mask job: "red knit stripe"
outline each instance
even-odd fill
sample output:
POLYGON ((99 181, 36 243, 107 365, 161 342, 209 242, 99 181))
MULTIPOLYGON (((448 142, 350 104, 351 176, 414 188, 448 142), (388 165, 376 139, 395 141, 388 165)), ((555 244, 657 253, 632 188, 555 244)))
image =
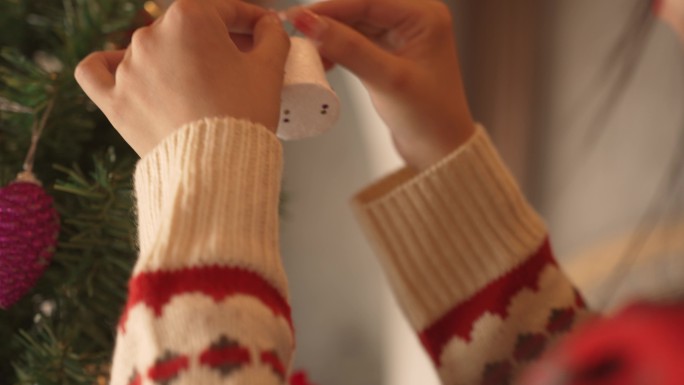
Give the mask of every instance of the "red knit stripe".
POLYGON ((186 356, 182 356, 167 361, 158 363, 150 368, 147 375, 151 380, 156 381, 162 381, 174 378, 182 371, 187 369, 189 365, 189 361, 186 356))
POLYGON ((261 361, 269 365, 274 371, 280 377, 284 378, 286 374, 286 370, 279 358, 275 353, 271 352, 262 352, 260 356, 261 361))
POLYGON ((547 265, 556 265, 548 239, 546 239, 538 251, 522 264, 490 284, 467 301, 454 307, 432 325, 419 334, 423 345, 435 364, 440 367, 440 358, 445 345, 455 336, 469 342, 471 338, 472 329, 475 322, 481 318, 485 313, 496 314, 505 319, 508 315, 508 307, 513 297, 526 287, 535 291, 539 291, 539 275, 547 265))
POLYGON ((258 299, 272 311, 274 315, 284 317, 293 331, 290 306, 277 290, 256 273, 241 268, 221 266, 185 268, 173 271, 165 271, 143 272, 133 277, 129 283, 129 294, 127 303, 119 324, 121 331, 125 333, 125 326, 130 309, 139 303, 143 303, 153 309, 154 313, 157 317, 161 316, 163 308, 174 296, 189 293, 201 293, 213 298, 217 303, 227 297, 239 294, 249 295, 258 299))
POLYGON ((226 347, 224 348, 210 348, 203 352, 200 357, 200 364, 212 367, 216 367, 224 365, 234 364, 238 365, 249 364, 251 361, 249 350, 242 347, 226 347))

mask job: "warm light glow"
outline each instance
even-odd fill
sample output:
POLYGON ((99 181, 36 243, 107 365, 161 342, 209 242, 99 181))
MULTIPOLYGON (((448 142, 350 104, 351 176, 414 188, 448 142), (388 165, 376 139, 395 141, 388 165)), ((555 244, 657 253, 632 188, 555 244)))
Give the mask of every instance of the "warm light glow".
POLYGON ((162 12, 161 8, 153 1, 148 1, 144 3, 144 7, 145 11, 153 17, 156 18, 160 16, 161 16, 162 12))

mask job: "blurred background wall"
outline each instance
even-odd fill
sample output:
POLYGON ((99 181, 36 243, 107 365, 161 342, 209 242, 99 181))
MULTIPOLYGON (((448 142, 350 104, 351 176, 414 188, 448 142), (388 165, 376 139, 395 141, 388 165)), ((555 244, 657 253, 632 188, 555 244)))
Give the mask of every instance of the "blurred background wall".
MULTIPOLYGON (((601 87, 595 76, 625 24, 635 0, 516 0, 449 1, 454 15, 467 89, 476 118, 485 124, 529 197, 547 220, 559 255, 593 302, 600 303, 601 286, 621 252, 648 206, 659 179, 664 173, 682 127, 683 65, 681 50, 670 30, 658 25, 648 43, 643 60, 598 139, 589 147, 583 139, 595 101, 584 96, 598 94, 601 87)), ((351 196, 365 185, 401 165, 392 148, 386 130, 373 111, 364 88, 344 70, 336 69, 328 77, 342 99, 343 115, 336 128, 320 138, 285 144, 286 166, 284 188, 287 197, 282 222, 282 248, 290 283, 298 345, 295 366, 306 368, 315 382, 321 385, 387 384, 392 385, 438 384, 428 360, 400 314, 375 259, 352 216, 348 203, 351 196)), ((638 270, 641 276, 657 277, 667 265, 672 285, 678 282, 676 259, 665 263, 641 263, 638 270)), ((638 293, 643 283, 629 289, 638 293)), ((289 4, 276 2, 278 9, 289 4)))
POLYGON ((608 61, 608 53, 625 33, 625 27, 634 28, 627 20, 638 1, 611 0, 607 1, 554 1, 546 5, 551 37, 545 44, 543 86, 540 91, 534 164, 530 165, 537 177, 529 181, 538 207, 548 221, 556 249, 563 258, 569 272, 595 306, 614 305, 639 297, 666 297, 681 294, 684 283, 684 254, 682 226, 682 206, 681 171, 671 177, 673 158, 684 151, 681 137, 684 132, 684 64, 681 45, 671 30, 660 22, 656 23, 642 51, 633 77, 624 83, 624 88, 614 103, 614 110, 605 122, 594 128, 592 123, 614 73, 602 74, 598 68, 608 61))

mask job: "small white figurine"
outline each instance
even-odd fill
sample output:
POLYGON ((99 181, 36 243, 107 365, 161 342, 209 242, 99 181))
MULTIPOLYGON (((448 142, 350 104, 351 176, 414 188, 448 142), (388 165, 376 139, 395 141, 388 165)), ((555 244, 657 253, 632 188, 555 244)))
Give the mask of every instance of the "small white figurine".
POLYGON ((330 129, 336 122, 339 117, 340 102, 336 94, 328 83, 323 65, 316 47, 313 42, 305 38, 297 37, 292 37, 290 53, 286 62, 284 84, 282 95, 282 105, 277 135, 284 140, 296 140, 316 136, 330 129))

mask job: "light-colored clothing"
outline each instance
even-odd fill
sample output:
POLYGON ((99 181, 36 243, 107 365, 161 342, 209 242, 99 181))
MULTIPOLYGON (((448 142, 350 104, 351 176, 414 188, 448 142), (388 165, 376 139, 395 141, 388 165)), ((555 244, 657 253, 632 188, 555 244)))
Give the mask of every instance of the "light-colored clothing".
MULTIPOLYGON (((207 118, 183 126, 139 162, 135 176, 139 226, 140 255, 129 285, 129 298, 119 325, 110 385, 196 385, 233 384, 266 385, 287 383, 295 340, 289 304, 287 279, 279 255, 278 209, 283 162, 281 143, 261 125, 231 118, 207 118)), ((590 316, 580 295, 555 263, 544 224, 524 198, 481 126, 469 142, 422 174, 406 168, 373 184, 354 199, 354 208, 379 257, 399 303, 432 359, 444 384, 500 384, 536 357, 555 339, 590 316)))

